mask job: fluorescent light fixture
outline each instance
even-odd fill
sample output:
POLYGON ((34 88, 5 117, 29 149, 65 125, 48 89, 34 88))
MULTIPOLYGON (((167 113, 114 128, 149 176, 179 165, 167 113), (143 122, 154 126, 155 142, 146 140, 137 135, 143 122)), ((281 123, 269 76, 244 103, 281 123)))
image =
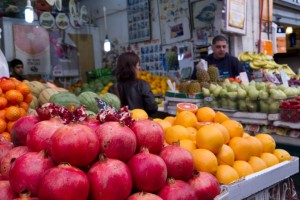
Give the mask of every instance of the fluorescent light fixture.
POLYGON ((25 8, 25 21, 29 23, 32 23, 34 19, 34 15, 33 8, 31 5, 31 1, 29 0, 27 0, 27 6, 25 8))
POLYGON ((111 44, 108 38, 108 35, 106 35, 104 42, 104 50, 105 52, 109 52, 111 49, 111 44))
POLYGON ((293 33, 293 28, 290 26, 287 27, 285 32, 287 33, 285 34, 289 34, 293 33))

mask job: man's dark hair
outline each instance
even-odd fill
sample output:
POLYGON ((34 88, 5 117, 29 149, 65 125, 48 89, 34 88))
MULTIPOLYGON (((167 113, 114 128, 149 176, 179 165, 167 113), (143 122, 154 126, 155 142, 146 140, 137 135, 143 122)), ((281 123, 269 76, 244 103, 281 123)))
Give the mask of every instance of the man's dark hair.
POLYGON ((23 62, 21 60, 17 59, 13 59, 10 63, 11 68, 13 68, 18 65, 23 65, 23 62))
POLYGON ((222 35, 218 35, 214 37, 212 41, 212 44, 214 44, 219 41, 226 41, 227 44, 228 42, 228 41, 226 37, 222 35))

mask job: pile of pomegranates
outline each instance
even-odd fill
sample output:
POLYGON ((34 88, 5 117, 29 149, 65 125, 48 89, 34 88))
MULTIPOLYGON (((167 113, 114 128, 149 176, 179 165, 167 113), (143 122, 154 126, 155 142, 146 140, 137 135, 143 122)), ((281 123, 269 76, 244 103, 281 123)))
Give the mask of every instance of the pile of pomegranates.
POLYGON ((71 110, 52 104, 47 104, 37 110, 38 116, 31 115, 20 118, 14 125, 11 132, 12 136, 12 143, 0 138, 0 200, 21 199, 29 199, 48 200, 61 199, 84 200, 89 199, 102 200, 159 200, 163 199, 170 200, 207 200, 212 199, 220 193, 220 185, 214 176, 208 173, 195 171, 193 159, 189 151, 177 145, 164 146, 164 131, 158 123, 150 119, 133 120, 127 106, 116 111, 102 111, 94 118, 87 115, 83 106, 71 110))

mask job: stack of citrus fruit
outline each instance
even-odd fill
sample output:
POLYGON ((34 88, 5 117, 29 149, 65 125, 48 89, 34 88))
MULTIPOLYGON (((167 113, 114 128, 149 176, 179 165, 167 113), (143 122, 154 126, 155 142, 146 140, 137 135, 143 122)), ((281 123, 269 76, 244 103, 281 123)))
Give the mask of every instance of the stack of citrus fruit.
POLYGON ((21 82, 14 78, 2 78, 0 81, 0 134, 10 141, 11 140, 10 135, 10 131, 12 127, 16 120, 17 120, 21 117, 25 116, 29 107, 29 105, 33 98, 28 85, 22 82, 21 82))
POLYGON ((169 145, 179 141, 181 147, 185 148, 190 151, 194 159, 195 169, 199 171, 203 171, 208 172, 216 176, 220 183, 227 184, 231 183, 242 177, 274 165, 280 162, 291 159, 290 153, 282 149, 276 149, 276 144, 271 135, 263 133, 252 136, 244 132, 243 126, 237 121, 231 119, 223 113, 219 111, 215 111, 209 107, 203 107, 195 109, 193 105, 187 106, 185 102, 185 107, 181 105, 177 112, 176 116, 169 116, 163 119, 156 120, 163 128, 165 132, 165 142, 169 145))

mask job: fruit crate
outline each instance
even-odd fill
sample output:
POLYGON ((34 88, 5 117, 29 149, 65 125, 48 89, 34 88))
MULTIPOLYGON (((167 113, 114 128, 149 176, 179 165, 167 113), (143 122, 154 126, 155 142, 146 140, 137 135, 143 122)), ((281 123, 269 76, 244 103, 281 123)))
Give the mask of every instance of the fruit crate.
POLYGON ((280 108, 280 118, 282 121, 289 122, 294 122, 292 123, 300 122, 300 109, 294 109, 284 108, 280 108))

